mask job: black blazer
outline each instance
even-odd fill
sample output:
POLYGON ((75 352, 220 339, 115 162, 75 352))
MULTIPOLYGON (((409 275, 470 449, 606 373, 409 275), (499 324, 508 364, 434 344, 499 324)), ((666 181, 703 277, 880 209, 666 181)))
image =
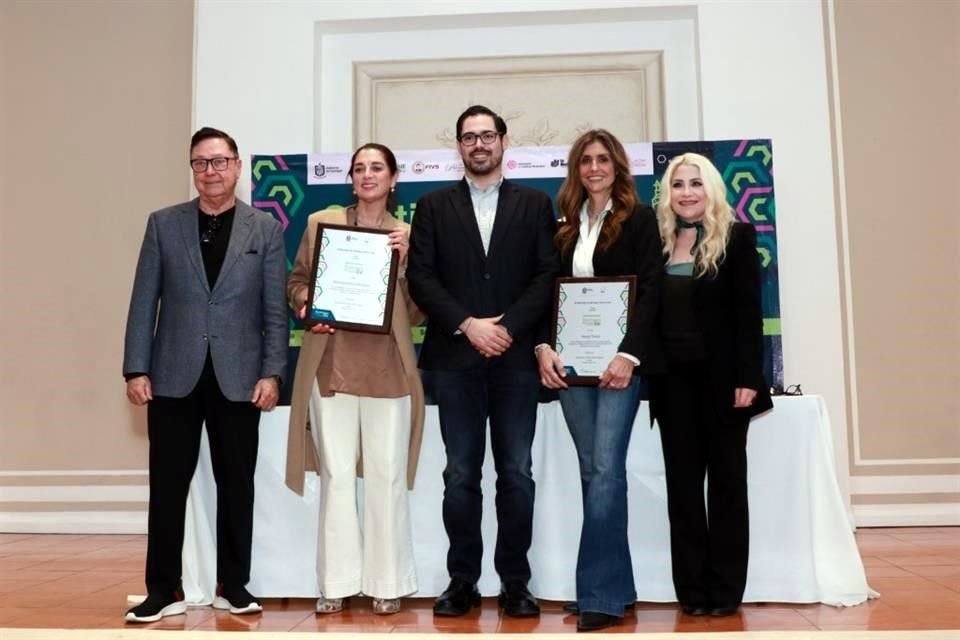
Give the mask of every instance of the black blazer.
MULTIPOLYGON (((660 238, 655 214, 649 206, 640 203, 625 220, 615 241, 603 251, 597 246, 593 255, 594 277, 637 275, 634 306, 626 334, 617 350, 636 356, 642 364, 635 369, 635 373, 646 373, 648 355, 647 351, 656 318, 661 275, 662 256, 660 238)), ((572 265, 575 242, 561 257, 561 272, 564 277, 572 276, 572 265)), ((605 226, 609 221, 609 215, 604 221, 605 226)))
POLYGON ((494 363, 511 368, 535 369, 537 365, 533 349, 547 322, 558 265, 552 242, 556 223, 550 198, 540 191, 505 180, 501 183, 497 211, 488 251, 485 256, 467 182, 462 180, 456 184, 425 194, 417 203, 411 230, 410 245, 406 274, 412 298, 428 317, 428 325, 418 364, 423 369, 457 370, 483 366, 487 359, 475 350, 464 335, 457 333, 459 325, 468 317, 489 317, 503 314, 502 323, 514 338, 511 347, 494 363))
MULTIPOLYGON (((710 382, 711 397, 707 399, 721 415, 729 411, 732 416, 751 417, 772 408, 768 387, 763 378, 763 350, 760 264, 756 248, 756 232, 751 224, 738 222, 733 225, 728 242, 726 254, 715 275, 707 275, 694 279, 694 295, 695 313, 703 336, 706 353, 706 373, 710 382), (733 410, 734 390, 740 387, 754 389, 759 393, 751 407, 733 410)), ((661 371, 666 363, 658 340, 654 357, 661 371)), ((655 418, 657 380, 652 380, 651 419, 655 418)), ((665 270, 661 268, 661 277, 665 277, 665 270)))

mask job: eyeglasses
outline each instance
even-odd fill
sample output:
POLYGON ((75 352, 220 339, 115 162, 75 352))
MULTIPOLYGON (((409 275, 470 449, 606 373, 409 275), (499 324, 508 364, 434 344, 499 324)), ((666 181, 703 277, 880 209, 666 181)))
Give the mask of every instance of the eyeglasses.
POLYGON ((497 139, 501 134, 496 131, 484 131, 479 133, 469 132, 465 133, 458 137, 460 143, 465 146, 473 146, 477 143, 478 139, 485 144, 490 144, 497 140, 497 139))
POLYGON ((773 396, 802 396, 803 392, 799 383, 785 387, 775 386, 770 387, 770 394, 773 396))
POLYGON ((226 170, 231 160, 236 160, 236 157, 217 157, 209 159, 200 158, 190 159, 190 166, 195 173, 202 173, 206 172, 209 165, 213 166, 214 170, 218 171, 222 171, 226 170))
POLYGON ((210 244, 214 242, 218 231, 223 225, 222 217, 218 215, 219 216, 206 216, 206 228, 201 235, 200 240, 202 244, 210 244))

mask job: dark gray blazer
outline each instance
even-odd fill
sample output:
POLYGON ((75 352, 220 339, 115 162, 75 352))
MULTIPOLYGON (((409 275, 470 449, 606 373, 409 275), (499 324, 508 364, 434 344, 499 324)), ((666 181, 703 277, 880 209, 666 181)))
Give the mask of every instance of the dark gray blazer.
POLYGON ((258 378, 284 376, 287 359, 288 327, 285 300, 286 263, 281 225, 274 218, 238 200, 225 260, 213 289, 209 287, 201 254, 198 227, 198 199, 154 212, 150 214, 138 262, 126 327, 123 373, 147 372, 154 396, 183 397, 191 392, 200 377, 209 347, 220 389, 230 401, 249 401, 258 378))

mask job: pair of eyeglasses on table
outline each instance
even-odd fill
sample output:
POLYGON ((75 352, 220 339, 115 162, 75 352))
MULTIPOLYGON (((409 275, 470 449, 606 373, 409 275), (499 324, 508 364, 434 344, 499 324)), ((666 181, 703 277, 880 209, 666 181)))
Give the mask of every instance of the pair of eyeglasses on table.
POLYGON ((770 387, 769 391, 771 396, 800 396, 804 395, 800 384, 796 384, 785 387, 775 385, 770 387))

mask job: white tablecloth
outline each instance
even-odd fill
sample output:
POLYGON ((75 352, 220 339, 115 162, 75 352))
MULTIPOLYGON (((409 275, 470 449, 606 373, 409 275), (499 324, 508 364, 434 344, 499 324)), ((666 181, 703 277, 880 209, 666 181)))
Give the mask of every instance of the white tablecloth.
MULTIPOLYGON (((818 602, 849 606, 866 600, 870 591, 835 477, 830 426, 823 399, 815 396, 775 398, 775 410, 753 421, 748 436, 750 523, 750 550, 745 602, 818 602)), ((309 473, 304 498, 296 495, 284 486, 288 407, 282 407, 262 416, 257 471, 250 592, 263 597, 317 597, 318 591, 315 569, 319 480, 309 473)), ((533 576, 529 587, 536 596, 551 600, 574 600, 575 565, 582 513, 576 454, 558 402, 540 405, 533 449, 533 473, 536 485, 533 543, 529 555, 533 576)), ((639 601, 666 602, 676 600, 672 584, 664 473, 658 429, 650 429, 646 402, 640 405, 628 453, 630 545, 639 601)), ((445 567, 447 541, 441 518, 443 452, 436 407, 428 407, 416 487, 409 495, 420 596, 437 596, 449 582, 445 567)), ((188 600, 198 604, 211 601, 215 583, 215 489, 206 437, 188 501, 183 580, 188 600)), ((488 444, 483 481, 484 502, 483 533, 485 547, 480 592, 494 596, 500 589, 492 558, 496 529, 494 502, 494 470, 488 444)))

